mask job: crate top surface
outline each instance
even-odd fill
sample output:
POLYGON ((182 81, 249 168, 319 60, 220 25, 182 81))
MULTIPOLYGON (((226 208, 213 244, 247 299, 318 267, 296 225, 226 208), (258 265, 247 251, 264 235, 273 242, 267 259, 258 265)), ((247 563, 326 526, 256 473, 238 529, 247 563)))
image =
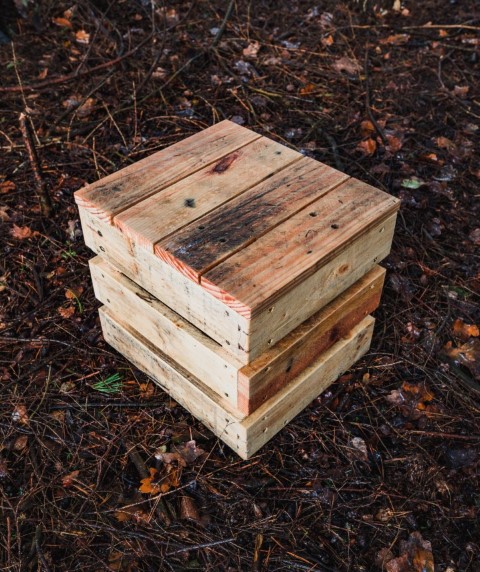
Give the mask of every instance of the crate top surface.
POLYGON ((136 247, 145 248, 223 301, 240 314, 249 317, 327 262, 374 225, 392 215, 399 208, 399 201, 386 193, 230 121, 223 121, 77 191, 75 197, 78 205, 105 222, 118 228, 136 247))

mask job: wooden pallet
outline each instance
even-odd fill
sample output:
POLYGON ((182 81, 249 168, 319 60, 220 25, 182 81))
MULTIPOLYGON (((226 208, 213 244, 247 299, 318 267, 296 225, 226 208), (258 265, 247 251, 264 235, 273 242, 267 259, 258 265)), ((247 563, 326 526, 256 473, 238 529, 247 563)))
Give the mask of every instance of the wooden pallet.
POLYGON ((104 336, 106 341, 152 378, 179 403, 205 424, 209 429, 243 458, 247 459, 257 451, 369 349, 374 321, 370 316, 365 318, 344 337, 332 346, 284 387, 250 415, 244 414, 183 368, 130 326, 121 321, 110 309, 100 308, 100 314, 104 336))
POLYGON ((326 350, 345 335, 378 306, 385 274, 385 270, 377 266, 334 300, 299 326, 279 342, 248 365, 241 367, 232 362, 231 356, 220 345, 129 279, 99 256, 89 262, 96 297, 125 323, 141 333, 156 347, 193 375, 241 412, 248 415, 258 408, 310 365, 326 350))
POLYGON ((123 273, 222 346, 236 365, 248 365, 370 271, 390 250, 399 201, 385 193, 235 124, 224 121, 76 192, 86 243, 96 252, 106 257, 123 273))

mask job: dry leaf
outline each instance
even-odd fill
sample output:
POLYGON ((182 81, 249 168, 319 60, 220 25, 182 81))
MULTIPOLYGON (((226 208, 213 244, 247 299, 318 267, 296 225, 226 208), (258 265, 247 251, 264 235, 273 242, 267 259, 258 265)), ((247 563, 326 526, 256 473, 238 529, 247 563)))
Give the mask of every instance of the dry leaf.
POLYGON ((30 228, 26 226, 24 227, 20 227, 14 224, 12 229, 11 230, 11 235, 15 238, 22 240, 30 238, 35 234, 30 228))
POLYGON ((192 440, 183 445, 175 446, 173 451, 169 453, 166 453, 160 450, 155 453, 155 457, 167 464, 177 461, 181 467, 185 467, 189 464, 191 464, 199 457, 206 452, 196 446, 196 442, 192 440))
POLYGON ((63 27, 72 28, 72 23, 66 18, 62 17, 52 18, 53 23, 59 26, 63 27))
POLYGON ((73 306, 68 306, 66 307, 62 307, 58 308, 58 312, 64 319, 68 319, 72 317, 74 315, 75 311, 75 307, 73 306))
POLYGON ((387 134, 386 133, 386 138, 388 142, 387 149, 391 152, 396 152, 398 151, 402 148, 403 144, 402 140, 398 137, 393 135, 387 134))
POLYGON ((141 480, 141 485, 139 491, 143 493, 155 495, 163 492, 167 492, 170 488, 168 484, 159 481, 160 475, 156 468, 149 468, 150 476, 145 478, 141 480))
POLYGON ((321 39, 321 42, 322 46, 327 47, 333 45, 334 41, 334 39, 332 35, 331 34, 326 37, 321 39))
POLYGON ((456 348, 453 348, 451 342, 448 342, 444 349, 447 355, 452 359, 468 368, 475 377, 480 378, 480 339, 478 338, 472 337, 465 343, 456 348))
POLYGON ((180 518, 194 521, 198 523, 202 521, 197 507, 193 499, 187 496, 183 496, 180 500, 180 518))
POLYGON ((258 54, 258 52, 260 48, 260 43, 257 41, 252 41, 247 47, 243 49, 243 55, 246 57, 252 58, 256 58, 258 54))
POLYGON ((28 436, 26 435, 20 435, 15 441, 13 448, 16 451, 22 451, 27 446, 28 440, 28 436))
POLYGON ((85 289, 81 286, 74 288, 68 289, 66 290, 65 295, 66 299, 74 300, 80 297, 84 290, 85 289))
POLYGON ((77 43, 88 45, 90 40, 90 34, 88 33, 84 30, 78 30, 75 35, 77 43))
POLYGON ((376 142, 373 138, 369 138, 367 139, 362 141, 358 144, 356 148, 367 156, 370 156, 374 154, 376 150, 377 146, 376 142))
POLYGON ((8 215, 7 211, 9 208, 8 206, 0 205, 0 220, 4 222, 10 220, 10 216, 8 215))
POLYGON ((344 56, 337 59, 331 66, 338 72, 344 71, 351 75, 355 75, 359 73, 362 68, 358 61, 352 59, 344 56))
POLYGON ((360 125, 360 132, 362 137, 369 137, 371 134, 375 132, 375 128, 373 124, 370 120, 363 120, 360 125))
POLYGON ((62 478, 62 485, 66 488, 70 487, 78 476, 79 474, 79 470, 75 470, 62 478))
POLYGON ((379 40, 379 43, 383 45, 401 45, 407 43, 411 37, 407 34, 393 34, 395 35, 391 35, 386 38, 379 40))
POLYGON ((150 518, 148 514, 137 506, 127 506, 122 508, 115 512, 115 518, 120 522, 136 521, 137 522, 149 522, 150 518))
POLYGON ((15 190, 16 188, 16 184, 11 181, 7 181, 0 182, 0 194, 5 194, 15 190))
POLYGON ((461 319, 456 319, 453 325, 453 332, 459 337, 463 339, 467 339, 470 337, 479 337, 480 333, 478 326, 472 324, 468 324, 464 323, 461 319))
POLYGON ((26 406, 24 405, 19 405, 15 407, 15 409, 12 414, 12 421, 17 422, 22 425, 28 425, 29 423, 29 419, 26 406))
POLYGON ((449 139, 445 137, 441 136, 436 138, 435 137, 435 142, 438 147, 444 149, 446 149, 450 151, 454 149, 455 149, 455 144, 449 139))
POLYGON ((311 83, 309 83, 299 90, 299 94, 302 95, 308 95, 311 93, 315 90, 315 85, 311 83))

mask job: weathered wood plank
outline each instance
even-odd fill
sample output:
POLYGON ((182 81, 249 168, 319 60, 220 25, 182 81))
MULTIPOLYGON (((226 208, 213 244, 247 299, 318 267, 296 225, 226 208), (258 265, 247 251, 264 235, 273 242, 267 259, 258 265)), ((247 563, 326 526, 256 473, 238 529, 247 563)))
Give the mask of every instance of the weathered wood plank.
POLYGON ((75 193, 76 204, 89 210, 96 216, 108 221, 115 215, 195 172, 215 162, 261 136, 230 121, 225 120, 160 151, 83 188, 75 193))
POLYGON ((370 344, 374 320, 370 317, 366 318, 345 337, 335 344, 275 396, 269 400, 251 415, 245 416, 231 407, 227 401, 221 399, 209 388, 181 368, 132 328, 124 324, 108 310, 101 308, 100 313, 103 333, 107 342, 120 352, 137 367, 149 375, 178 402, 187 409, 244 459, 249 458, 307 405, 367 351, 370 344))
POLYGON ((163 352, 167 354, 177 363, 202 381, 230 403, 235 408, 237 403, 238 368, 231 363, 231 358, 220 345, 129 279, 100 257, 96 257, 90 261, 91 274, 96 297, 124 322, 141 333, 163 352))
POLYGON ((114 217, 114 224, 119 228, 137 244, 153 252, 154 244, 186 225, 225 203, 279 170, 302 158, 301 154, 266 138, 262 137, 224 157, 216 163, 198 171, 114 217))
POLYGON ((155 245, 155 254, 194 280, 200 281, 200 276, 230 256, 253 242, 317 199, 347 180, 349 176, 318 162, 305 157, 247 191, 224 205, 183 228, 164 240, 155 245))
POLYGON ((365 233, 360 240, 355 241, 340 252, 336 256, 303 281, 261 310, 259 314, 253 316, 250 323, 249 350, 250 359, 253 360, 264 352, 266 348, 275 344, 291 331, 327 304, 370 271, 375 265, 389 254, 397 215, 391 215, 386 221, 380 222, 365 233))
POLYGON ((378 307, 386 270, 376 265, 371 271, 320 311, 299 326, 251 363, 241 369, 238 378, 238 397, 237 406, 242 412, 250 414, 310 365, 326 350, 343 337, 368 315, 378 307))
POLYGON ((235 254, 202 276, 201 283, 206 289, 240 314, 250 318, 264 306, 314 273, 349 245, 364 234, 379 221, 383 221, 399 208, 399 200, 354 178, 350 180, 294 215, 248 246, 235 254))
POLYGON ((245 318, 234 312, 219 300, 213 297, 198 284, 193 282, 151 253, 144 249, 135 247, 117 228, 91 214, 88 210, 80 208, 84 241, 95 253, 106 257, 113 265, 130 279, 152 294, 210 337, 222 345, 230 356, 232 364, 244 365, 249 362, 249 357, 244 348, 248 347, 249 325, 245 318))

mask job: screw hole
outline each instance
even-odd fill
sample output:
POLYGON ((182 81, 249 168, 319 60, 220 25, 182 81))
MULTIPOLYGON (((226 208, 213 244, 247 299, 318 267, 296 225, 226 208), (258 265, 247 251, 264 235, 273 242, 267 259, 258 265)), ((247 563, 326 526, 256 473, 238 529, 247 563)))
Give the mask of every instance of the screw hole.
POLYGON ((308 214, 312 217, 316 217, 318 213, 314 211, 315 212, 311 212, 308 214))
POLYGON ((103 237, 103 235, 101 231, 99 230, 97 230, 97 234, 101 237, 103 237))
POLYGON ((226 239, 224 238, 220 238, 219 241, 221 243, 225 243, 226 241, 226 239))
POLYGON ((205 228, 205 226, 201 225, 197 228, 200 230, 204 230, 205 228))
POLYGON ((335 223, 331 225, 331 228, 334 229, 338 229, 339 227, 340 226, 336 223, 335 223))
POLYGON ((307 254, 311 254, 313 251, 312 250, 308 250, 307 253, 307 254))
POLYGON ((99 249, 103 252, 105 252, 105 248, 103 246, 99 246, 99 249))
POLYGON ((269 310, 269 313, 272 313, 274 309, 274 307, 270 307, 272 308, 269 308, 268 312, 269 310))

